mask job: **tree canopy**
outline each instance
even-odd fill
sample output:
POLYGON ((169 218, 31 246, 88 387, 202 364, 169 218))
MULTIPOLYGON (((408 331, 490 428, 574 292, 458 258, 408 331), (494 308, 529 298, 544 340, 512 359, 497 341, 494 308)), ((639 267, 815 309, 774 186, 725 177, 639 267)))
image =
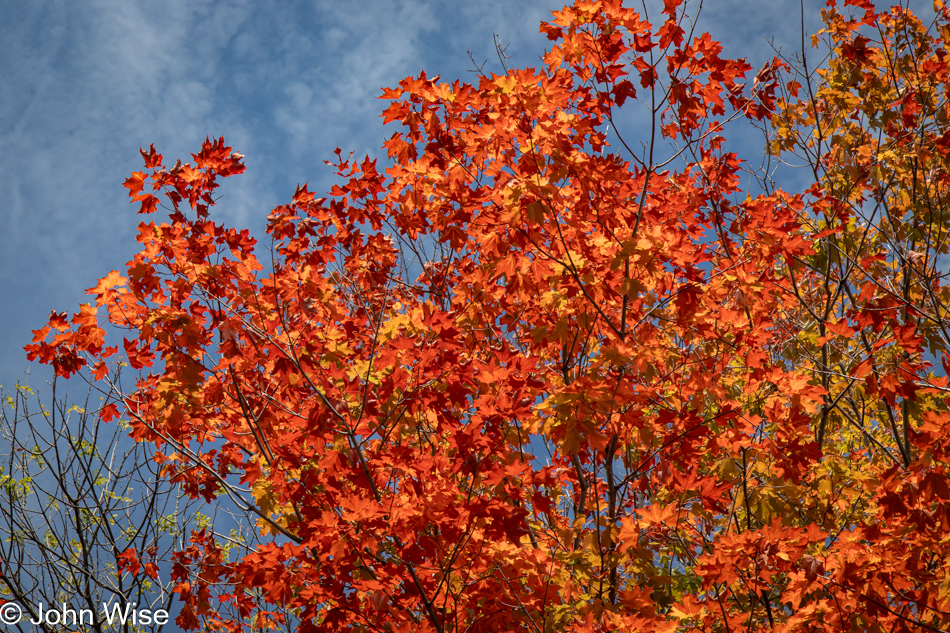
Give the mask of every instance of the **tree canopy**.
MULTIPOLYGON (((540 65, 448 83, 419 74, 383 91, 385 122, 401 125, 385 143, 389 165, 334 154, 339 183, 322 198, 303 186, 269 215, 265 256, 249 232, 217 223, 213 208, 221 179, 243 172, 242 157, 220 139, 208 140, 189 163, 169 166, 154 147, 142 152, 146 167, 124 183, 142 215, 138 252, 123 273, 113 271, 88 290, 95 299, 72 316, 54 312, 26 351, 65 377, 81 372, 114 397, 101 411, 102 420, 128 420, 135 440, 153 445, 166 477, 197 498, 232 502, 255 520, 264 539, 237 559, 209 531, 197 529, 169 561, 184 628, 265 629, 293 616, 300 631, 940 631, 950 629, 948 342, 948 90, 950 15, 940 2, 929 26, 907 8, 878 9, 867 0, 830 1, 812 56, 777 57, 757 71, 697 29, 687 4, 671 0, 653 21, 616 1, 577 1, 540 26, 553 43, 540 65), (729 147, 729 131, 744 120, 763 129, 768 160, 804 165, 810 186, 785 192, 769 170, 754 170, 729 147), (139 374, 133 390, 110 382, 120 361, 139 374), (126 332, 121 344, 107 345, 103 319, 126 332), (629 134, 634 115, 647 133, 629 134)), ((147 552, 131 552, 135 564, 152 564, 147 552)))

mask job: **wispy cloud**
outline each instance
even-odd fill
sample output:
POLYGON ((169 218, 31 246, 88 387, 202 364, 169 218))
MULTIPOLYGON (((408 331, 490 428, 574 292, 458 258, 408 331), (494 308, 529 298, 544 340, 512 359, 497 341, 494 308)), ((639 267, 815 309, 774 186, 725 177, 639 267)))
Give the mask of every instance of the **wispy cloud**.
POLYGON ((72 309, 95 279, 131 258, 137 221, 120 184, 130 170, 139 168, 138 148, 153 143, 171 159, 195 150, 206 135, 221 135, 247 155, 248 172, 225 185, 218 213, 228 222, 261 230, 268 209, 287 200, 297 182, 311 180, 316 188, 328 186, 330 173, 321 163, 338 146, 361 153, 377 153, 385 134, 378 118, 380 88, 422 70, 457 78, 470 66, 465 49, 485 57, 491 52, 493 31, 517 40, 529 34, 535 41, 524 45, 540 51, 537 23, 545 12, 542 6, 506 2, 462 3, 410 1, 257 3, 245 1, 199 3, 177 0, 156 3, 103 0, 82 3, 48 0, 0 7, 0 74, 5 80, 0 102, 0 280, 5 310, 0 311, 0 384, 9 384, 26 364, 20 348, 29 340, 29 328, 41 325, 50 309, 72 309))

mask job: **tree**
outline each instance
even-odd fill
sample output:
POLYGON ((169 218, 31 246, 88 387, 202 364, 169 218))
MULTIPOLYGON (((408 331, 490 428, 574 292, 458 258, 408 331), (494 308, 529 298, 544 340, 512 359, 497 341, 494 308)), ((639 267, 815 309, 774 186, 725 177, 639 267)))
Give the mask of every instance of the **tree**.
MULTIPOLYGON (((92 403, 89 393, 81 404, 68 405, 69 397, 57 396, 57 384, 54 380, 48 405, 31 387, 19 384, 10 396, 0 394, 0 434, 6 447, 0 454, 0 495, 0 597, 18 605, 21 616, 18 630, 60 631, 75 623, 90 631, 160 631, 176 628, 174 622, 160 613, 175 615, 179 607, 167 564, 174 553, 187 548, 191 531, 212 532, 231 558, 243 556, 258 543, 258 536, 243 514, 222 503, 205 516, 195 501, 168 486, 149 446, 129 440, 127 421, 107 426, 98 416, 103 402, 92 403), (72 610, 73 614, 46 616, 39 611, 41 604, 43 612, 72 610), (148 618, 137 617, 147 609, 148 618)), ((13 627, 5 617, 4 625, 13 627)))
MULTIPOLYGON (((0 595, 23 609, 19 630, 61 631, 64 626, 82 621, 92 631, 129 630, 110 609, 133 604, 153 612, 173 610, 174 594, 169 580, 159 578, 159 560, 184 546, 190 528, 195 526, 194 503, 169 488, 158 477, 158 470, 144 446, 126 439, 126 429, 116 424, 109 428, 100 421, 88 397, 82 404, 69 406, 67 398, 57 398, 55 384, 48 405, 27 385, 20 385, 0 404, 0 435, 3 439, 0 472, 0 595), (59 611, 63 603, 76 614, 66 619, 41 617, 38 609, 59 611), (40 620, 36 627, 26 620, 40 620)), ((161 621, 154 621, 139 630, 163 630, 161 621)))
POLYGON ((144 215, 168 207, 168 221, 141 223, 138 252, 124 276, 115 270, 89 290, 96 300, 71 317, 55 312, 26 351, 66 377, 82 370, 101 383, 118 357, 140 373, 134 390, 118 390, 100 418, 129 417, 134 439, 163 448, 164 475, 194 497, 229 500, 255 518, 265 540, 240 560, 227 559, 221 541, 199 530, 175 557, 172 578, 185 605, 178 624, 230 630, 281 623, 288 617, 251 599, 287 606, 303 630, 530 631, 943 630, 949 628, 947 379, 931 370, 931 358, 947 366, 944 276, 936 272, 946 249, 943 197, 947 11, 928 32, 904 8, 883 12, 856 0, 826 12, 829 61, 819 72, 775 58, 750 78, 746 61, 725 59, 709 34, 699 34, 679 1, 668 0, 656 26, 618 2, 577 2, 540 27, 554 43, 540 67, 480 75, 476 86, 419 76, 384 91, 386 121, 403 125, 385 144, 392 166, 335 155, 340 184, 320 198, 303 186, 268 216, 271 259, 261 263, 250 235, 211 219, 218 179, 243 172, 242 157, 219 140, 207 141, 191 163, 168 168, 153 146, 125 185, 144 215), (766 178, 761 191, 742 190, 743 162, 727 148, 727 126, 746 118, 769 132, 773 151, 806 151, 815 184, 803 194, 785 193, 766 178), (120 349, 105 346, 102 316, 128 332, 120 349), (648 124, 639 142, 628 137, 631 115, 648 124), (923 146, 930 172, 910 166, 923 146), (861 169, 879 169, 880 189, 861 169))

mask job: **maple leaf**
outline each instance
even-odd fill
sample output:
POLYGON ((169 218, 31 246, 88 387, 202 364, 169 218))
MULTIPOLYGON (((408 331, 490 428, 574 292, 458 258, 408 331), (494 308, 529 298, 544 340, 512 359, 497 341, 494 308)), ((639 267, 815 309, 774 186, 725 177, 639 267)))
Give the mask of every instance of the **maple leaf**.
POLYGON ((117 271, 113 270, 105 277, 99 280, 99 283, 94 287, 86 290, 86 294, 95 294, 99 300, 111 290, 117 286, 121 286, 126 284, 128 280, 117 271))

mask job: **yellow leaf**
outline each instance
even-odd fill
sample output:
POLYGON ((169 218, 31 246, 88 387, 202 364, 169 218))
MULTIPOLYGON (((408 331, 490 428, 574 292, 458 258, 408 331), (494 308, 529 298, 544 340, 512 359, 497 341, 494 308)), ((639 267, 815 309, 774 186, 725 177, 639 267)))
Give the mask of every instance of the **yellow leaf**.
POLYGON ((508 76, 504 77, 500 77, 496 82, 497 90, 503 94, 509 94, 514 91, 517 84, 516 78, 512 76, 508 76))

